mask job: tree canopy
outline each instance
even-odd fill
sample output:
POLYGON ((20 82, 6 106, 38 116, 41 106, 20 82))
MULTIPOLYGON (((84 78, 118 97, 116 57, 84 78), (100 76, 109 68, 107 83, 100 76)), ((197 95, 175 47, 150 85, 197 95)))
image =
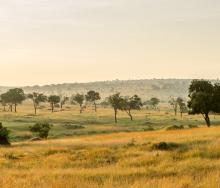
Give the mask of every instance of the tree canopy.
POLYGON ((93 103, 95 108, 94 109, 96 112, 97 110, 96 100, 97 101, 101 99, 101 98, 99 93, 95 91, 91 90, 89 91, 88 91, 86 95, 85 96, 85 97, 88 102, 92 102, 93 103))
POLYGON ((80 108, 80 112, 81 114, 83 110, 82 107, 83 104, 85 99, 85 96, 82 94, 77 93, 77 94, 73 96, 73 101, 74 101, 79 104, 80 108))
POLYGON ((208 127, 210 127, 211 124, 209 116, 210 112, 219 113, 220 111, 220 88, 219 84, 215 84, 213 85, 210 81, 204 80, 193 80, 189 88, 189 95, 190 101, 188 102, 188 106, 190 110, 189 114, 202 114, 205 120, 208 127))
POLYGON ((14 105, 14 111, 17 112, 17 105, 22 103, 25 99, 25 95, 23 90, 19 88, 13 88, 15 89, 11 89, 5 93, 4 92, 1 96, 1 99, 4 104, 9 104, 9 103, 13 105, 14 105))
POLYGON ((48 102, 50 102, 51 106, 51 111, 54 112, 54 109, 55 105, 59 103, 60 101, 60 96, 55 95, 51 95, 50 97, 49 95, 48 102))
POLYGON ((118 93, 114 94, 110 96, 109 95, 108 101, 109 99, 109 102, 113 108, 114 110, 115 123, 117 123, 117 116, 118 110, 122 110, 124 105, 124 98, 119 94, 121 93, 118 93))
POLYGON ((29 98, 33 101, 34 108, 35 114, 35 116, 37 112, 37 108, 41 102, 46 102, 47 100, 47 96, 46 96, 43 94, 38 93, 34 92, 33 94, 29 94, 28 97, 29 98))
POLYGON ((122 104, 121 102, 122 106, 120 108, 125 111, 126 111, 126 112, 129 116, 132 121, 133 119, 133 117, 131 113, 131 110, 140 110, 143 105, 141 99, 138 95, 135 95, 129 98, 124 98, 122 104))

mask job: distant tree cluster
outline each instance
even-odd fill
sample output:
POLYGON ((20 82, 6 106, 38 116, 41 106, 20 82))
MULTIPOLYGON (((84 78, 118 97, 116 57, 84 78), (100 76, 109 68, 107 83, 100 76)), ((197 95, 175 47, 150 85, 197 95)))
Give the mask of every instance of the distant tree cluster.
POLYGON ((154 97, 149 100, 144 102, 143 105, 144 105, 148 108, 146 109, 151 108, 155 110, 158 109, 158 104, 159 106, 160 100, 158 98, 154 97))
POLYGON ((172 108, 174 111, 176 117, 178 110, 179 108, 179 111, 182 118, 184 112, 188 112, 187 106, 183 99, 180 97, 176 98, 172 97, 169 101, 169 103, 172 107, 172 108))
POLYGON ((136 95, 135 95, 131 97, 124 97, 119 94, 121 93, 117 93, 113 95, 112 95, 108 98, 110 103, 114 110, 115 123, 117 123, 117 115, 119 110, 124 111, 127 113, 131 120, 133 120, 133 117, 131 111, 134 110, 140 110, 143 105, 141 101, 141 98, 136 95))
POLYGON ((11 89, 5 93, 1 94, 0 99, 1 97, 1 102, 4 107, 4 111, 7 105, 9 106, 9 110, 12 111, 13 111, 13 107, 14 108, 14 112, 17 112, 17 105, 22 103, 25 99, 25 95, 23 90, 19 88, 14 88, 16 89, 11 89))

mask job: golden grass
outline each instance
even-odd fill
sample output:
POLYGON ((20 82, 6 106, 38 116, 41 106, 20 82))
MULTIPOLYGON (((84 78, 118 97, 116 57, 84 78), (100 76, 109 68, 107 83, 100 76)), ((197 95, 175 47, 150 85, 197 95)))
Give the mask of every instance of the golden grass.
POLYGON ((220 187, 220 127, 205 128, 201 128, 175 131, 163 131, 124 133, 118 133, 106 135, 84 136, 73 138, 60 139, 35 142, 25 142, 15 143, 10 147, 4 147, 0 148, 0 188, 10 188, 14 187, 23 188, 29 187, 56 188, 70 188, 74 187, 85 188, 95 187, 118 188, 126 188, 130 187, 139 188, 146 187, 161 188, 182 188, 193 187, 197 188, 208 187, 220 187), (153 143, 164 142, 179 144, 177 148, 166 151, 153 150, 151 147, 153 143))

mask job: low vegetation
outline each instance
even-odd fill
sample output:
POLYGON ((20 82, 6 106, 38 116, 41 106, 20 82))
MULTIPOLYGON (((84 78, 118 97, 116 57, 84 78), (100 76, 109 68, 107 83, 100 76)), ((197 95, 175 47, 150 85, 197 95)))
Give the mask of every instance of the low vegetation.
POLYGON ((0 180, 1 188, 24 187, 67 187, 65 188, 77 187, 81 188, 88 187, 107 188, 112 187, 124 188, 133 187, 137 188, 142 187, 146 188, 153 187, 174 187, 178 188, 187 187, 193 187, 197 188, 206 187, 219 187, 220 155, 219 141, 220 135, 220 127, 204 128, 170 131, 136 132, 130 133, 115 133, 107 135, 86 136, 74 138, 30 142, 22 142, 14 143, 12 148, 0 148, 0 169, 2 173, 0 180))
POLYGON ((0 145, 10 145, 9 139, 9 135, 10 131, 5 127, 4 128, 1 122, 0 125, 0 145))
POLYGON ((30 130, 32 133, 36 133, 39 137, 39 138, 46 139, 47 139, 47 138, 49 134, 50 129, 54 126, 53 125, 48 123, 37 123, 32 126, 30 126, 30 130))

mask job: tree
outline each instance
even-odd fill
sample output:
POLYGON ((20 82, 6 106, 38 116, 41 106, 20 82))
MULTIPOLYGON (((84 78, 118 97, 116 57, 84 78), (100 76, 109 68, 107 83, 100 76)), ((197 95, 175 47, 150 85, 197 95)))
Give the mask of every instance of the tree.
POLYGON ((158 104, 159 106, 160 100, 158 98, 154 97, 155 98, 151 98, 150 101, 151 105, 155 108, 153 109, 157 109, 158 104))
POLYGON ((141 99, 138 95, 135 95, 129 98, 124 98, 122 102, 122 110, 123 110, 127 113, 131 120, 132 122, 133 118, 133 117, 131 113, 131 110, 140 110, 143 105, 141 99))
POLYGON ((210 81, 202 80, 193 80, 189 88, 189 95, 190 101, 188 102, 188 106, 190 110, 189 114, 202 114, 205 120, 208 127, 212 126, 211 125, 209 114, 212 111, 218 111, 218 106, 217 108, 214 104, 213 106, 215 100, 219 100, 218 95, 218 93, 219 89, 217 85, 214 89, 214 87, 210 81), (213 91, 217 90, 216 91, 216 92, 213 91))
POLYGON ((5 93, 1 95, 1 97, 4 101, 7 105, 7 103, 11 105, 10 108, 11 106, 11 112, 12 110, 12 105, 14 105, 14 111, 17 112, 17 105, 22 103, 25 99, 25 95, 23 90, 19 88, 14 88, 16 89, 11 89, 5 93))
POLYGON ((117 123, 117 116, 118 110, 122 110, 124 105, 124 99, 121 95, 120 97, 120 93, 115 93, 117 94, 114 94, 110 96, 109 95, 108 101, 109 99, 109 102, 113 108, 114 110, 115 123, 117 123))
POLYGON ((4 99, 4 95, 3 93, 0 97, 0 102, 3 107, 3 110, 5 113, 7 104, 6 101, 4 99))
POLYGON ((92 90, 88 92, 87 92, 86 96, 85 96, 87 101, 90 102, 92 102, 93 103, 95 112, 97 111, 97 106, 96 101, 101 99, 100 94, 99 93, 92 90))
POLYGON ((33 94, 29 94, 28 97, 29 98, 33 101, 33 103, 35 115, 37 114, 37 108, 41 102, 46 102, 47 100, 47 96, 45 96, 45 95, 34 92, 33 94))
POLYGON ((184 101, 181 97, 178 97, 177 100, 176 100, 179 107, 180 113, 182 118, 183 113, 187 111, 187 107, 185 102, 184 101))
POLYGON ((1 122, 0 124, 0 145, 10 145, 9 138, 10 131, 5 127, 4 128, 1 122))
POLYGON ((37 133, 39 137, 43 139, 47 139, 49 134, 49 132, 53 126, 52 124, 46 123, 37 123, 33 125, 34 126, 29 127, 30 131, 34 133, 37 133))
POLYGON ((213 112, 218 113, 220 112, 220 84, 218 83, 214 85, 214 89, 213 100, 213 112))
POLYGON ((77 95, 73 96, 73 100, 77 103, 79 104, 80 108, 80 112, 81 114, 83 110, 82 106, 84 102, 85 98, 86 97, 82 94, 78 94, 80 93, 76 94, 77 95))
POLYGON ((110 104, 108 98, 107 98, 101 102, 100 105, 104 108, 106 108, 110 106, 110 104))
POLYGON ((54 110, 55 105, 59 103, 60 101, 60 96, 52 95, 50 97, 49 95, 48 101, 51 105, 51 110, 53 114, 54 110))
POLYGON ((169 102, 169 103, 172 107, 174 111, 176 117, 177 113, 178 107, 178 105, 177 101, 174 97, 170 99, 169 102))
POLYGON ((62 110, 63 109, 63 105, 67 104, 66 103, 69 99, 69 98, 65 96, 66 97, 62 97, 61 95, 60 99, 61 97, 60 104, 60 109, 62 110))

